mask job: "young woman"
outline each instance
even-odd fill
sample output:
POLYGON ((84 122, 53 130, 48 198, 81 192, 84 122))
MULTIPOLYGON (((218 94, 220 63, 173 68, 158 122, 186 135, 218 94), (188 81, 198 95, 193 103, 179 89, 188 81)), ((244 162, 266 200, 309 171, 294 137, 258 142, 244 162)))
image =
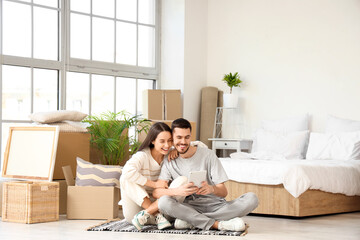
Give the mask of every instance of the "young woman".
POLYGON ((168 153, 172 145, 172 134, 169 126, 162 122, 158 122, 151 126, 151 127, 146 138, 139 148, 138 152, 131 157, 124 166, 120 180, 123 213, 126 220, 131 223, 140 231, 146 223, 153 224, 157 224, 158 229, 163 229, 171 226, 171 224, 162 214, 158 212, 158 201, 152 198, 152 191, 156 188, 167 188, 167 183, 164 181, 157 181, 165 155, 168 153))

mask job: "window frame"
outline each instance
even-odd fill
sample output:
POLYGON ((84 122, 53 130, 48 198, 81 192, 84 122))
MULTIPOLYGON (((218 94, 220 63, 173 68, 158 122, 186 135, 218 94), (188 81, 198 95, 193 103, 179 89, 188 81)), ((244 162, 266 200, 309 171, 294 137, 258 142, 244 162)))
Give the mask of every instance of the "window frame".
MULTIPOLYGON (((137 25, 150 26, 155 27, 155 67, 145 67, 128 65, 116 63, 116 23, 114 27, 114 63, 80 59, 70 57, 70 18, 71 12, 84 14, 76 11, 70 11, 70 0, 58 0, 58 7, 56 8, 31 2, 24 2, 17 0, 0 0, 0 11, 1 15, 0 20, 0 96, 1 102, 3 97, 2 78, 2 65, 8 65, 31 68, 31 113, 33 113, 34 106, 33 89, 34 76, 33 75, 34 68, 58 70, 58 90, 57 109, 62 110, 66 109, 66 72, 76 72, 89 74, 90 87, 89 92, 89 113, 91 113, 91 75, 95 74, 111 76, 114 78, 114 92, 116 92, 116 85, 119 84, 117 77, 132 78, 136 81, 136 89, 134 94, 136 94, 135 111, 138 112, 138 94, 137 92, 139 80, 153 80, 153 89, 159 88, 160 62, 160 16, 161 0, 155 0, 155 25, 147 24, 136 22, 137 25), (31 57, 12 56, 3 54, 3 3, 4 1, 28 5, 32 6, 31 15, 31 57), (34 54, 34 18, 33 7, 41 7, 58 11, 58 60, 53 60, 37 59, 33 58, 34 54)), ((2 127, 3 123, 31 123, 31 120, 3 120, 2 108, 0 108, 0 149, 2 145, 2 127)), ((92 15, 100 18, 111 19, 115 21, 127 22, 129 21, 114 18, 110 18, 96 15, 92 15)), ((116 94, 114 94, 114 111, 116 111, 116 94)), ((139 0, 137 0, 137 21, 139 10, 139 0)), ((138 53, 138 26, 137 29, 137 51, 138 53)), ((114 0, 114 10, 116 13, 116 0, 114 0)), ((137 52, 136 59, 138 59, 138 54, 137 52)))

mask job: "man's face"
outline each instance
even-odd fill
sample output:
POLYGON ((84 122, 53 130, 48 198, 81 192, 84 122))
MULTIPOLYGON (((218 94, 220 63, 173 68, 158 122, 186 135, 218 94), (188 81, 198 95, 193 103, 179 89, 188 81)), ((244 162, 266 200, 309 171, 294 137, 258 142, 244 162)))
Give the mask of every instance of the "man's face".
POLYGON ((191 132, 189 128, 185 129, 181 128, 175 128, 173 132, 173 143, 177 151, 181 154, 185 154, 188 150, 190 146, 191 138, 191 132))

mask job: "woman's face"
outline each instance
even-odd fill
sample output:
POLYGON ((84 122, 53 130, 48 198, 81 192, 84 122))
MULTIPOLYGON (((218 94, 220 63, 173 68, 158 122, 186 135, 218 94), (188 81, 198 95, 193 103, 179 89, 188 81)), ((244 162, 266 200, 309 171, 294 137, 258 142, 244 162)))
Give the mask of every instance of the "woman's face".
POLYGON ((172 138, 171 133, 167 131, 162 131, 164 132, 160 132, 157 137, 152 143, 154 146, 154 150, 164 155, 166 155, 169 151, 169 150, 172 145, 172 138))

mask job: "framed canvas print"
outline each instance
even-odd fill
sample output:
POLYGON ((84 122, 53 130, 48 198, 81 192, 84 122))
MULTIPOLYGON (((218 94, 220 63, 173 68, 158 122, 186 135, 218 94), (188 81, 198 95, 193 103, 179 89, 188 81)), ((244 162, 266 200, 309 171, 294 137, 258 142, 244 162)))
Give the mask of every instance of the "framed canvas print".
POLYGON ((26 126, 22 127, 9 127, 9 135, 5 151, 3 164, 2 177, 23 180, 33 180, 52 181, 56 155, 59 132, 59 128, 56 126, 26 126))

